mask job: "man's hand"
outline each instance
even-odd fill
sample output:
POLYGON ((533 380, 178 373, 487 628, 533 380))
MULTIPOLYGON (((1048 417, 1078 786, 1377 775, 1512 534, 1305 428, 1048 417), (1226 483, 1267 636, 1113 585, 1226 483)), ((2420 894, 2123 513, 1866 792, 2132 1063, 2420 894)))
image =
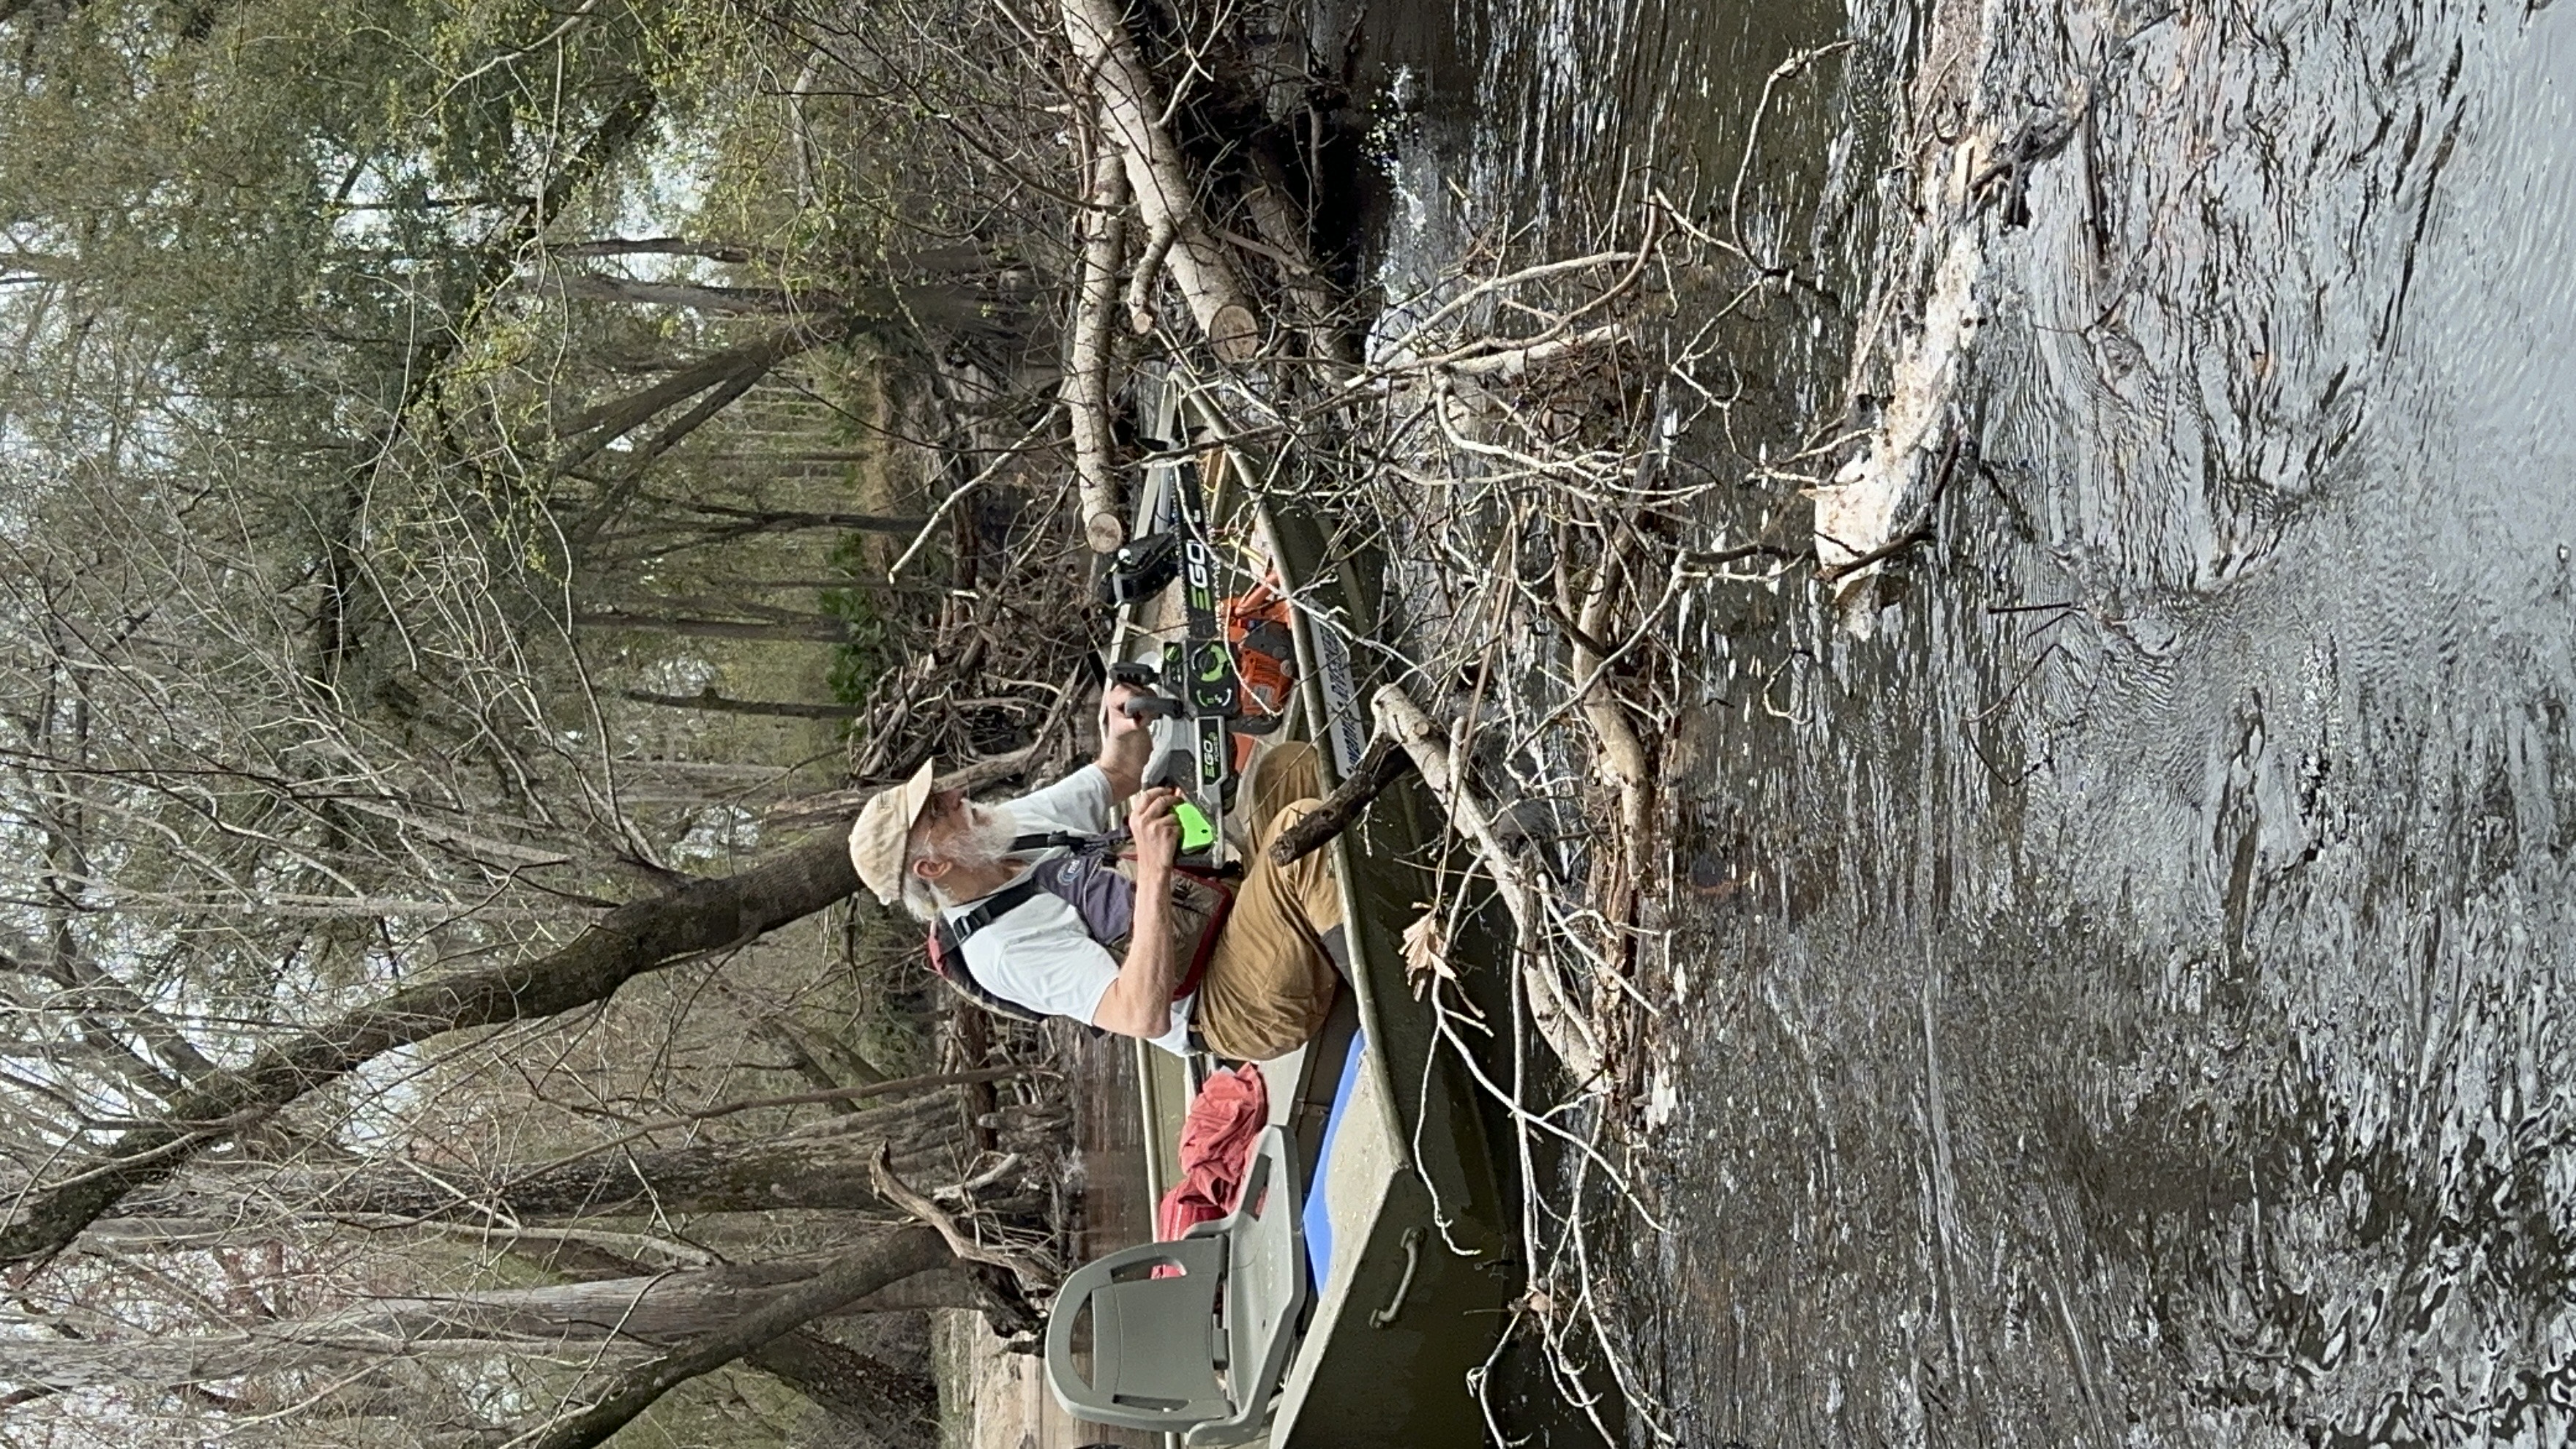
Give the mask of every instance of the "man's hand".
POLYGON ((1163 1037, 1172 1027, 1172 1001, 1183 965, 1173 952, 1170 937, 1170 878, 1181 834, 1174 808, 1180 793, 1167 787, 1139 793, 1131 803, 1128 819, 1136 850, 1136 884, 1133 923, 1128 951, 1117 975, 1095 1010, 1092 1024, 1121 1034, 1151 1039, 1163 1037))
POLYGON ((1139 788, 1153 750, 1152 720, 1131 717, 1124 708, 1128 700, 1145 696, 1147 692, 1115 681, 1106 686, 1102 698, 1101 747, 1096 763, 1110 781, 1114 799, 1129 799, 1139 788))
POLYGON ((1147 691, 1124 683, 1112 682, 1105 689, 1102 702, 1103 717, 1102 732, 1104 742, 1113 741, 1124 735, 1139 732, 1150 732, 1151 721, 1133 717, 1126 712, 1125 703, 1132 699, 1146 697, 1147 691))
POLYGON ((1134 799, 1129 810, 1129 829, 1135 844, 1139 876, 1150 870, 1168 870, 1176 860, 1183 832, 1174 810, 1180 797, 1178 790, 1166 786, 1140 792, 1134 799))

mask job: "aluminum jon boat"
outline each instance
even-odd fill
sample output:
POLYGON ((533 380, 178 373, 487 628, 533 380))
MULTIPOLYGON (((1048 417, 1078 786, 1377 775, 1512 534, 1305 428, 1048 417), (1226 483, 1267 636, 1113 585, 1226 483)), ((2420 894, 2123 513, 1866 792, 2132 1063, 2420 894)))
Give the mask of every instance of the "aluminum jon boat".
MULTIPOLYGON (((1342 890, 1349 935, 1348 982, 1323 1033, 1296 1054, 1262 1064, 1272 1110, 1236 1213, 1175 1243, 1131 1245, 1075 1270, 1058 1296, 1046 1336, 1048 1382, 1076 1419, 1166 1434, 1185 1444, 1267 1443, 1279 1449, 1417 1448, 1481 1443, 1486 1427, 1470 1378, 1494 1351, 1517 1274, 1488 1132, 1466 1072, 1436 1049, 1436 1024, 1407 988, 1401 935, 1429 899, 1426 817, 1408 782, 1398 783, 1326 851, 1342 890)), ((1323 519, 1281 499, 1297 493, 1280 462, 1225 443, 1224 418, 1206 390, 1169 374, 1145 384, 1146 434, 1163 447, 1139 488, 1139 534, 1172 517, 1170 490, 1199 487, 1214 546, 1242 587, 1266 568, 1293 603, 1298 677, 1279 733, 1316 743, 1329 788, 1351 772, 1371 733, 1353 642, 1375 638, 1381 603, 1373 560, 1339 552, 1323 519)), ((1180 1123, 1214 1061, 1180 1058, 1137 1042, 1149 1190, 1156 1198, 1176 1183, 1180 1123)), ((1175 586, 1122 612, 1113 657, 1151 660, 1183 626, 1175 586)))

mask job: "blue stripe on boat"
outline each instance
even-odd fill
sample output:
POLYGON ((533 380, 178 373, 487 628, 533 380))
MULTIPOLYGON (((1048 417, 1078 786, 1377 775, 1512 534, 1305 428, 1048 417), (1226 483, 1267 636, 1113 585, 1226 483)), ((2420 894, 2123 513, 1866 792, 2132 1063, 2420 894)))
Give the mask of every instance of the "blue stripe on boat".
POLYGON ((1327 1284, 1332 1245, 1332 1226, 1327 1191, 1336 1138, 1357 1081, 1366 1046, 1365 1032, 1354 1031, 1328 1118, 1312 1180, 1308 1184, 1300 1218, 1316 1292, 1320 1294, 1327 1284))

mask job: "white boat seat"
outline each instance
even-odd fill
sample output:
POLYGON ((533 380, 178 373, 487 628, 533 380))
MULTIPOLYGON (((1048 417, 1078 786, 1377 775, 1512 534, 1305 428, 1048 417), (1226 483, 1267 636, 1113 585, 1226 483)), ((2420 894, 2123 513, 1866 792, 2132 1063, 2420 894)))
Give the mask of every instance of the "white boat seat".
POLYGON ((1051 1310, 1044 1342, 1049 1386, 1064 1409, 1079 1420, 1182 1436, 1189 1446, 1235 1445, 1260 1433, 1292 1347, 1309 1293, 1293 1143, 1280 1127, 1265 1129, 1247 1166, 1244 1189, 1234 1214, 1193 1228, 1180 1240, 1147 1244, 1103 1256, 1068 1276, 1051 1310), (1074 1348, 1086 1311, 1090 1338, 1088 1370, 1074 1348), (1179 1277, 1150 1276, 1166 1266, 1179 1269, 1179 1277))

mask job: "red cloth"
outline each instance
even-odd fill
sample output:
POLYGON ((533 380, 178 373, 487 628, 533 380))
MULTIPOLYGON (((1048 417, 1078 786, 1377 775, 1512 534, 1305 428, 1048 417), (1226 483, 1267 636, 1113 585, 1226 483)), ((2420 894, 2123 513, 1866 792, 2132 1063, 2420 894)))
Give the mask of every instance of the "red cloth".
POLYGON ((1269 1119, 1266 1086, 1257 1065, 1246 1063, 1236 1068, 1216 1071, 1198 1093, 1186 1117, 1178 1144, 1182 1180, 1161 1199, 1157 1213, 1157 1240, 1176 1240, 1197 1224, 1221 1218, 1235 1210, 1252 1153, 1269 1119))

